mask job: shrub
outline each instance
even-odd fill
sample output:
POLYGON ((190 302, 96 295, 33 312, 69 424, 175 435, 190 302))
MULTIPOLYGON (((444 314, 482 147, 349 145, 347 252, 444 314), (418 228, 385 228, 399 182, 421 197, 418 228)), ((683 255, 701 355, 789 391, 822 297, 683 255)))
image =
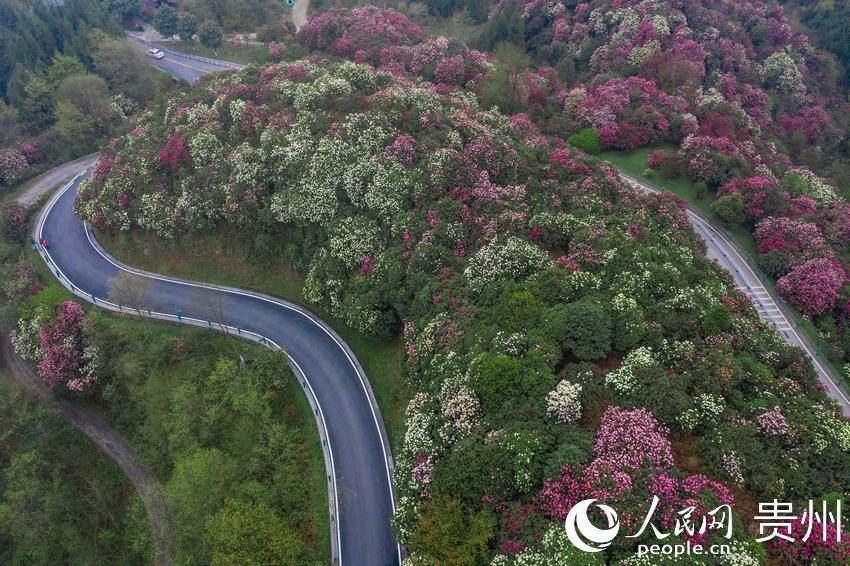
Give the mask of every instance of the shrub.
POLYGON ((602 150, 602 146, 599 135, 596 129, 592 128, 585 128, 571 135, 568 139, 569 143, 575 147, 581 149, 587 153, 593 155, 600 153, 602 150))
POLYGON ((781 295, 803 313, 810 316, 823 314, 833 309, 838 299, 839 291, 846 281, 846 274, 840 263, 835 259, 813 259, 795 267, 777 282, 777 287, 781 295))
POLYGON ((589 300, 578 301, 555 309, 552 322, 555 326, 563 348, 580 360, 598 360, 604 358, 610 353, 612 336, 612 326, 608 311, 601 306, 589 300))
POLYGON ((734 194, 725 195, 715 200, 711 205, 712 211, 728 226, 734 226, 742 224, 745 220, 743 199, 739 193, 732 193, 734 194))
POLYGON ((221 27, 213 21, 208 20, 202 23, 198 28, 197 33, 201 44, 209 48, 217 48, 222 45, 223 35, 221 27))

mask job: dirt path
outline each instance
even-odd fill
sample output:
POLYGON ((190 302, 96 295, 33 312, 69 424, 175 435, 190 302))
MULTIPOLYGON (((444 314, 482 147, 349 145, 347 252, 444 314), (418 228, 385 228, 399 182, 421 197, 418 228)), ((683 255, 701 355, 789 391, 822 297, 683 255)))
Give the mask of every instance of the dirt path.
POLYGON ((92 154, 73 161, 68 162, 52 169, 33 179, 28 182, 30 186, 22 193, 16 197, 17 202, 25 206, 29 206, 41 195, 74 176, 97 160, 98 154, 92 154))
POLYGON ((309 0, 295 0, 295 3, 292 9, 292 20, 298 30, 308 23, 307 13, 309 6, 309 0))
POLYGON ((170 566, 173 562, 175 554, 175 533, 173 519, 162 489, 157 479, 149 469, 140 462, 134 450, 113 430, 85 408, 68 401, 55 398, 47 387, 42 383, 29 365, 15 354, 8 336, 0 334, 0 342, 2 346, 2 356, 13 378, 32 394, 44 402, 67 422, 91 439, 98 447, 119 466, 134 486, 138 493, 148 516, 152 531, 155 564, 162 566, 170 566))

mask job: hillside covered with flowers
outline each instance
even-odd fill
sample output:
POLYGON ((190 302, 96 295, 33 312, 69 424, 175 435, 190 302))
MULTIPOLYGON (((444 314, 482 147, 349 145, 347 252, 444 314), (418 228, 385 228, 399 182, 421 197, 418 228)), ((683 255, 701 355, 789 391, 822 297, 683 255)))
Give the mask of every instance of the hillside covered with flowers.
POLYGON ((743 224, 756 234, 759 266, 775 280, 781 297, 815 322, 835 361, 850 362, 850 287, 847 274, 850 263, 850 110, 841 66, 833 56, 817 49, 809 38, 794 28, 779 4, 757 0, 660 2, 655 0, 594 0, 589 2, 505 0, 495 6, 487 41, 512 41, 530 54, 541 69, 523 73, 521 95, 531 114, 563 135, 578 133, 573 139, 585 148, 628 150, 659 143, 668 146, 652 153, 646 165, 654 172, 693 181, 698 190, 714 192, 719 216, 732 225, 743 224), (821 244, 802 255, 792 239, 784 239, 769 227, 779 223, 803 223, 821 244))
MULTIPOLYGON (((271 260, 306 266, 305 297, 363 332, 387 337, 401 335, 407 344, 406 377, 415 394, 406 411, 406 430, 394 480, 400 501, 394 526, 415 561, 464 564, 499 555, 500 564, 539 556, 568 559, 561 521, 568 505, 589 496, 616 503, 635 517, 644 502, 657 494, 667 518, 685 501, 696 501, 701 514, 723 502, 784 498, 798 500, 846 491, 850 468, 850 427, 821 392, 806 358, 772 333, 725 275, 707 261, 677 199, 639 194, 621 183, 615 171, 541 133, 526 116, 481 110, 474 95, 350 62, 329 63, 312 59, 217 75, 160 110, 145 113, 127 136, 113 141, 80 191, 76 210, 101 231, 145 230, 165 239, 193 238, 215 227, 233 232, 271 260)), ((736 519, 737 554, 755 561, 762 551, 736 519)), ((626 558, 641 539, 626 539, 608 551, 612 559, 626 558)), ((843 547, 818 550, 835 556, 843 547)))

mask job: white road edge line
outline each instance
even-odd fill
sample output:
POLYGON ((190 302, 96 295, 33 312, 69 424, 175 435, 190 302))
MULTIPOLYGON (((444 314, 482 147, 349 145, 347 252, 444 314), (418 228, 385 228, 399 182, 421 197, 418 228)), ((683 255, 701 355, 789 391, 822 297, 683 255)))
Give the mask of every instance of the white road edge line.
MULTIPOLYGON (((381 439, 381 443, 390 494, 391 506, 394 514, 396 509, 389 459, 385 443, 385 437, 379 423, 372 400, 362 374, 346 349, 334 335, 324 325, 319 323, 312 315, 291 305, 265 297, 242 291, 197 283, 176 280, 161 276, 146 273, 120 265, 100 250, 92 241, 88 224, 84 222, 84 230, 91 246, 106 260, 118 269, 138 276, 176 284, 219 291, 258 299, 301 314, 326 333, 343 352, 357 375, 368 401, 375 425, 381 439)), ((41 238, 43 227, 46 220, 56 203, 78 179, 88 171, 88 168, 77 175, 52 197, 45 210, 40 216, 37 226, 37 237, 41 238)), ((340 549, 339 564, 342 565, 341 535, 339 525, 340 518, 338 504, 338 493, 330 439, 328 435, 328 449, 330 454, 335 496, 336 516, 335 522, 338 548, 340 549)), ((322 410, 317 398, 304 373, 287 352, 287 356, 295 364, 310 389, 320 413, 324 429, 328 432, 322 410)), ((40 247, 45 255, 48 265, 52 264, 61 275, 63 279, 73 286, 73 284, 55 263, 47 250, 40 247)), ((401 544, 396 544, 400 565, 402 561, 401 552, 401 544)), ((174 315, 156 312, 155 314, 171 319, 174 315)), ((100 299, 103 303, 116 308, 121 307, 100 299)), ((268 338, 262 337, 282 350, 284 350, 268 338)), ((188 320, 198 320, 187 317, 181 318, 188 320)), ((258 336, 254 332, 242 331, 258 336)))

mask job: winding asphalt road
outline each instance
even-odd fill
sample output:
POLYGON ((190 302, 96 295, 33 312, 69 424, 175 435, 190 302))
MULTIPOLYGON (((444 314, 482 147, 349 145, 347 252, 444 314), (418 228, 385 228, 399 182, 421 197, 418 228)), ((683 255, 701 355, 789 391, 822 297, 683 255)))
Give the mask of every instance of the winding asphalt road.
MULTIPOLYGON (((804 350, 811 360, 819 379, 829 396, 839 404, 845 416, 850 416, 850 393, 842 381, 825 362, 820 361, 815 347, 803 334, 799 332, 766 286, 762 283, 756 270, 752 267, 738 248, 704 218, 689 209, 688 216, 695 231, 706 243, 708 257, 714 260, 731 274, 739 291, 748 296, 759 313, 778 333, 787 342, 804 350)), ((657 194, 663 192, 620 171, 621 178, 632 187, 645 192, 657 194)))
POLYGON ((394 509, 394 497, 391 484, 392 459, 382 420, 365 374, 350 349, 328 326, 300 307, 260 294, 172 279, 145 273, 121 265, 102 250, 88 228, 74 212, 73 205, 81 174, 51 199, 37 222, 34 236, 48 240, 49 249, 39 249, 61 282, 80 296, 103 307, 109 294, 110 282, 123 271, 147 278, 144 308, 152 310, 154 318, 175 318, 221 330, 225 325, 247 337, 261 338, 284 348, 292 361, 294 371, 315 408, 317 422, 325 444, 331 507, 331 527, 335 563, 378 565, 401 563, 401 549, 394 539, 390 524, 394 509))

